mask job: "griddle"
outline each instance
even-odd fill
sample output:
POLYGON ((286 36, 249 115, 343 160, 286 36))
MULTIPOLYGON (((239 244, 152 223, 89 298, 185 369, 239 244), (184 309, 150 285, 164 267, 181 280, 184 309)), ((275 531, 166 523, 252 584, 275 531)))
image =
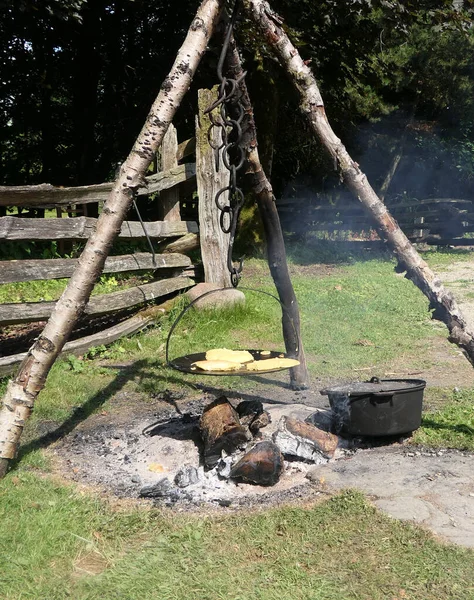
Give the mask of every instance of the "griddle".
MULTIPOLYGON (((173 368, 182 372, 203 376, 248 376, 283 371, 292 367, 281 367, 255 371, 247 369, 245 364, 242 364, 240 369, 229 371, 206 371, 192 366, 192 364, 198 361, 206 360, 206 352, 187 355, 168 361, 168 365, 173 368)), ((272 358, 294 358, 282 352, 274 351, 250 350, 247 350, 253 357, 255 361, 260 361, 272 358), (262 356, 262 352, 266 353, 262 356)))

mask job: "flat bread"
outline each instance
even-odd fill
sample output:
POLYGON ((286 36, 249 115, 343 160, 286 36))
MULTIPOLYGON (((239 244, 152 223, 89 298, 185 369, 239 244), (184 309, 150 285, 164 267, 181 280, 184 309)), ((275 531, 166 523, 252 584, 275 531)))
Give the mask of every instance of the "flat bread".
POLYGON ((247 370, 252 371, 259 371, 277 369, 286 368, 290 368, 299 365, 300 363, 297 359, 283 358, 278 358, 273 358, 256 361, 246 365, 247 370))
POLYGON ((213 349, 206 352, 206 360, 225 361, 234 362, 242 364, 252 362, 254 359, 252 355, 249 351, 243 350, 230 350, 223 348, 221 349, 213 349))
POLYGON ((192 364, 192 366, 204 371, 233 371, 241 369, 241 363, 222 360, 205 360, 203 361, 198 361, 192 364))

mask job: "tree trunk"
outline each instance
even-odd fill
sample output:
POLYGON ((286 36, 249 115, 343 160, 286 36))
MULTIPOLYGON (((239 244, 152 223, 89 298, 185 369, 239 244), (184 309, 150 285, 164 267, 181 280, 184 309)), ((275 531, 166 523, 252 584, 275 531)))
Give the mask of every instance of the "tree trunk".
POLYGON ((6 473, 9 460, 15 457, 24 425, 33 408, 36 397, 44 386, 47 375, 87 303, 94 285, 101 273, 107 256, 114 240, 120 230, 123 220, 167 129, 189 86, 218 19, 223 4, 223 0, 203 0, 168 76, 164 82, 141 131, 128 157, 122 167, 101 215, 98 220, 96 229, 88 240, 75 271, 43 331, 26 356, 15 379, 9 382, 0 413, 0 478, 6 473))
MULTIPOLYGON (((196 166, 197 188, 199 200, 198 207, 201 254, 206 282, 213 283, 223 288, 231 286, 230 274, 227 264, 227 259, 229 243, 229 235, 224 233, 220 226, 220 212, 215 202, 218 191, 228 186, 230 178, 229 171, 225 168, 222 158, 222 150, 215 151, 210 143, 215 147, 220 145, 221 141, 219 128, 214 127, 210 130, 211 123, 210 117, 203 112, 217 99, 217 86, 212 90, 198 90, 198 116, 196 120, 196 166)), ((228 205, 228 192, 224 192, 219 199, 222 205, 228 205)), ((219 118, 219 110, 213 110, 215 119, 219 118)))
POLYGON ((317 83, 310 69, 304 62, 281 26, 282 21, 270 8, 265 0, 243 0, 244 7, 250 17, 258 26, 280 62, 287 72, 301 99, 301 109, 306 116, 315 134, 332 158, 342 178, 348 187, 360 201, 377 224, 377 229, 381 238, 387 241, 401 263, 405 265, 407 271, 406 276, 430 299, 430 307, 435 309, 433 317, 445 323, 450 333, 449 340, 461 347, 474 366, 474 339, 472 326, 468 324, 454 298, 445 288, 418 253, 380 200, 357 163, 353 161, 339 138, 335 135, 326 116, 324 105, 317 83))
MULTIPOLYGON (((251 184, 257 201, 263 224, 267 246, 268 264, 283 308, 282 319, 283 335, 287 353, 295 357, 300 361, 300 365, 290 369, 290 384, 293 389, 302 389, 308 387, 309 379, 304 351, 300 333, 300 321, 298 304, 289 273, 283 235, 272 187, 266 176, 260 161, 257 145, 257 136, 253 112, 245 81, 243 78, 240 85, 242 94, 241 101, 244 107, 245 117, 242 126, 248 166, 247 173, 251 179, 251 184)), ((227 67, 231 78, 239 79, 243 73, 238 51, 234 39, 231 39, 227 60, 227 67)))

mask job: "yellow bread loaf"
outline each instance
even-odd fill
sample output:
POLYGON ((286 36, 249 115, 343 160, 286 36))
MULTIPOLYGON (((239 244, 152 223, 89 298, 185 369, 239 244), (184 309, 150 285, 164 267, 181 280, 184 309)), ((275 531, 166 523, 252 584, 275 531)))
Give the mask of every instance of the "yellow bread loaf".
POLYGON ((269 370, 283 368, 288 368, 296 366, 300 364, 298 360, 294 359, 284 358, 271 358, 269 359, 265 359, 253 362, 246 365, 247 370, 252 371, 256 371, 269 370))
POLYGON ((204 371, 233 371, 241 369, 241 364, 237 362, 228 361, 224 360, 205 360, 203 361, 198 361, 192 364, 192 366, 204 371))
POLYGON ((241 363, 241 364, 251 362, 254 360, 252 355, 248 351, 244 350, 239 351, 237 350, 230 350, 224 348, 220 349, 213 349, 206 352, 206 360, 210 360, 225 361, 241 363))

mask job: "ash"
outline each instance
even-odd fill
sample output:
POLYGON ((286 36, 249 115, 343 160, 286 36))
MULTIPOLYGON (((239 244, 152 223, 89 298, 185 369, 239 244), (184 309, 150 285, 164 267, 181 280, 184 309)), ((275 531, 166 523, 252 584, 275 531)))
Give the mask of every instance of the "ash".
MULTIPOLYGON (((198 507, 205 505, 232 506, 278 502, 294 498, 309 497, 313 485, 305 478, 312 465, 299 459, 285 460, 283 473, 278 483, 271 487, 238 482, 225 477, 230 462, 239 459, 228 457, 220 461, 216 468, 206 471, 202 463, 202 443, 198 426, 205 401, 186 408, 188 412, 184 415, 175 413, 165 416, 152 411, 148 414, 133 417, 129 420, 107 416, 95 415, 56 445, 54 451, 68 477, 76 481, 97 486, 120 497, 152 497, 155 504, 163 506, 198 507)), ((253 441, 271 440, 283 415, 304 420, 314 418, 315 409, 302 404, 264 404, 264 409, 270 414, 271 422, 253 441)), ((346 450, 339 450, 334 459, 344 455, 346 450)))

